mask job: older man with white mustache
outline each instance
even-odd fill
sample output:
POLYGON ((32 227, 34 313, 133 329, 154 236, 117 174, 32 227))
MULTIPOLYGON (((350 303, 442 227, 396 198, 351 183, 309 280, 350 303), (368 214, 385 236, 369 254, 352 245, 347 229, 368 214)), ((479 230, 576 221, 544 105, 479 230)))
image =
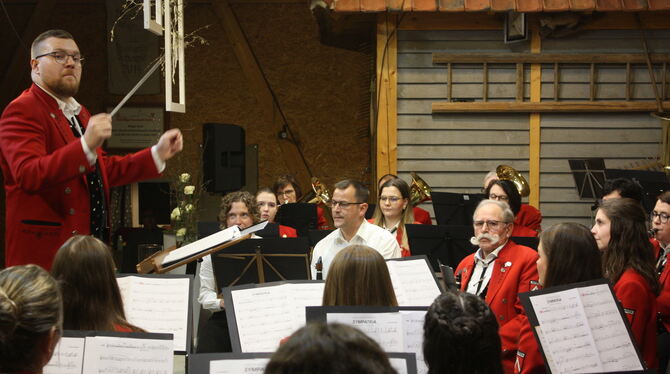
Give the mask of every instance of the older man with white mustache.
POLYGON ((476 252, 463 259, 455 271, 461 282, 461 290, 480 296, 485 300, 498 320, 503 352, 503 366, 506 373, 512 373, 516 352, 518 335, 521 323, 521 316, 524 312, 517 295, 535 289, 539 286, 536 262, 538 255, 533 249, 519 245, 509 240, 513 229, 514 214, 506 203, 494 200, 483 200, 477 207, 473 216, 474 236, 470 241, 479 247, 476 252))

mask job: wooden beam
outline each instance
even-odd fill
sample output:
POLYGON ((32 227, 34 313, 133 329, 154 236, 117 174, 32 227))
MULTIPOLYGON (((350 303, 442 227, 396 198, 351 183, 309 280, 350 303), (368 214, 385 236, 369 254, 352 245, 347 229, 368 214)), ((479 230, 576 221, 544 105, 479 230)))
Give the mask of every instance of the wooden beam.
MULTIPOLYGON (((561 63, 585 64, 598 63, 624 64, 627 63, 646 63, 646 57, 642 54, 584 54, 550 53, 535 54, 529 53, 470 53, 456 54, 440 52, 441 53, 433 53, 433 64, 462 63, 507 63, 511 64, 522 63, 548 64, 561 63)), ((649 54, 653 63, 670 62, 670 54, 649 54)))
MULTIPOLYGON (((433 102, 432 107, 432 113, 475 113, 479 112, 490 113, 509 112, 507 113, 556 112, 654 112, 658 109, 654 101, 643 102, 639 101, 635 102, 631 101, 566 101, 556 102, 552 101, 534 102, 517 102, 512 101, 508 102, 433 102)), ((663 102, 664 108, 670 108, 670 100, 663 102)))
POLYGON ((378 100, 375 107, 377 108, 376 125, 376 180, 386 173, 397 174, 397 47, 396 16, 380 12, 378 16, 376 44, 377 48, 376 57, 376 68, 377 96, 378 100))
MULTIPOLYGON (((245 77, 251 86, 251 90, 259 104, 259 108, 263 111, 265 120, 273 125, 274 129, 269 132, 272 134, 278 134, 285 129, 281 113, 275 103, 270 86, 266 79, 240 26, 238 21, 227 0, 212 0, 211 4, 230 42, 245 77)), ((284 163, 289 171, 303 188, 311 184, 311 176, 307 166, 303 160, 296 145, 298 139, 292 138, 288 133, 289 139, 277 139, 284 163)))
MULTIPOLYGON (((540 136, 541 132, 541 118, 539 112, 532 112, 529 118, 529 181, 530 187, 529 204, 539 209, 540 207, 540 158, 541 140, 540 136)), ((541 64, 537 63, 531 64, 530 79, 530 104, 538 104, 541 102, 542 72, 541 64)), ((531 37, 530 48, 532 54, 541 54, 541 38, 539 32, 539 25, 536 21, 531 24, 531 37)))
POLYGON ((502 14, 464 13, 425 13, 413 12, 404 14, 400 27, 401 30, 502 30, 504 23, 504 19, 502 14))

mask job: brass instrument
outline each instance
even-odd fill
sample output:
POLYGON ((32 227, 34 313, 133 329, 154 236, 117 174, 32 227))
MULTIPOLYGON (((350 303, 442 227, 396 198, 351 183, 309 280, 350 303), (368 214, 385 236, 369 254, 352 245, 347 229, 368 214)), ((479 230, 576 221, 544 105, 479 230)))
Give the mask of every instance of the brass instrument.
POLYGON ((314 194, 315 192, 315 197, 309 200, 308 203, 315 203, 317 204, 322 203, 326 206, 330 200, 330 192, 325 185, 320 182, 318 178, 312 176, 311 183, 314 194))
POLYGON ((496 173, 499 179, 500 180, 504 180, 511 181, 515 186, 521 197, 527 197, 530 193, 530 188, 528 183, 524 177, 515 169, 510 166, 506 165, 499 165, 496 169, 496 173))
POLYGON ((410 186, 410 202, 413 207, 424 202, 432 199, 431 194, 432 189, 427 183, 414 172, 411 172, 412 180, 410 186))

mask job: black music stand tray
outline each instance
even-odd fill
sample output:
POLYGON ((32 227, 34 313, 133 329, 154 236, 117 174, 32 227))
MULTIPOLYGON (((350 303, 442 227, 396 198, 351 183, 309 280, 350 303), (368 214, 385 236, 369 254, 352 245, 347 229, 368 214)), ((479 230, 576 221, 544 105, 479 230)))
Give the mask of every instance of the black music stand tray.
POLYGON ((291 203, 280 205, 276 215, 275 220, 279 224, 295 228, 299 236, 307 236, 310 229, 317 229, 317 221, 318 221, 316 205, 309 203, 291 203))
POLYGON ((309 242, 307 238, 265 238, 247 240, 219 251, 211 257, 218 290, 227 287, 252 283, 260 283, 289 280, 305 280, 310 278, 310 253, 309 242))
POLYGON ((405 224, 406 229, 411 252, 413 256, 418 255, 426 255, 434 271, 439 273, 440 269, 439 264, 441 263, 449 266, 455 269, 463 258, 474 252, 474 248, 470 241, 473 234, 473 226, 449 225, 437 225, 405 224))
POLYGON ((445 192, 432 192, 431 194, 436 220, 438 225, 459 225, 472 226, 472 217, 479 202, 485 198, 484 194, 465 194, 445 192))
POLYGON ((320 241, 323 239, 332 232, 335 230, 309 230, 308 235, 310 246, 313 247, 320 241))
POLYGON ((602 191, 605 180, 605 168, 604 159, 600 158, 591 158, 589 159, 572 159, 568 160, 569 164, 580 199, 597 199, 601 198, 603 193, 602 191))

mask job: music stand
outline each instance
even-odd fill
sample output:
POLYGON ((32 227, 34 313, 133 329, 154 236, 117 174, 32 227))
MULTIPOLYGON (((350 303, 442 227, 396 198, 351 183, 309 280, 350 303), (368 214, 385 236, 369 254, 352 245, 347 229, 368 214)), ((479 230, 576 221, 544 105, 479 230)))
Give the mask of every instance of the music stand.
POLYGON ((601 197, 603 193, 602 191, 605 180, 605 166, 603 158, 592 158, 588 159, 572 159, 568 160, 569 164, 580 199, 597 199, 601 197))
POLYGON ((667 175, 663 172, 656 171, 638 170, 612 169, 606 169, 605 172, 607 179, 624 178, 632 179, 640 184, 643 190, 643 195, 642 204, 646 212, 650 213, 655 205, 658 197, 663 191, 670 190, 670 184, 667 175))
POLYGON ((308 235, 310 246, 313 247, 321 240, 327 236, 329 234, 335 230, 309 230, 308 235))
POLYGON ((124 244, 123 246, 121 264, 121 273, 137 273, 136 264, 142 260, 138 259, 138 248, 140 245, 155 244, 162 249, 163 243, 163 238, 164 230, 157 228, 153 229, 137 228, 124 228, 119 230, 119 234, 122 238, 124 244))
POLYGON ((477 206, 481 200, 485 199, 484 194, 465 194, 445 192, 432 192, 431 194, 436 220, 438 225, 457 225, 472 226, 472 217, 477 206))
POLYGON ((217 289, 251 283, 260 283, 289 280, 302 280, 309 279, 310 269, 309 257, 310 253, 309 242, 306 237, 300 238, 276 238, 254 239, 244 241, 215 253, 211 258, 215 277, 217 282, 217 289))
POLYGON ((539 237, 527 237, 513 236, 509 238, 511 239, 510 240, 517 244, 525 246, 533 249, 537 251, 537 248, 539 244, 539 237))
POLYGON ((437 225, 406 224, 408 239, 412 255, 426 255, 435 272, 440 272, 439 263, 447 265, 455 269, 463 258, 472 253, 474 249, 469 239, 473 236, 473 230, 472 226, 453 225, 437 225))
POLYGON ((298 236, 307 236, 310 229, 317 229, 317 224, 318 220, 317 215, 317 209, 315 204, 307 203, 291 203, 280 205, 277 213, 275 219, 276 222, 282 225, 291 227, 296 229, 298 236))

